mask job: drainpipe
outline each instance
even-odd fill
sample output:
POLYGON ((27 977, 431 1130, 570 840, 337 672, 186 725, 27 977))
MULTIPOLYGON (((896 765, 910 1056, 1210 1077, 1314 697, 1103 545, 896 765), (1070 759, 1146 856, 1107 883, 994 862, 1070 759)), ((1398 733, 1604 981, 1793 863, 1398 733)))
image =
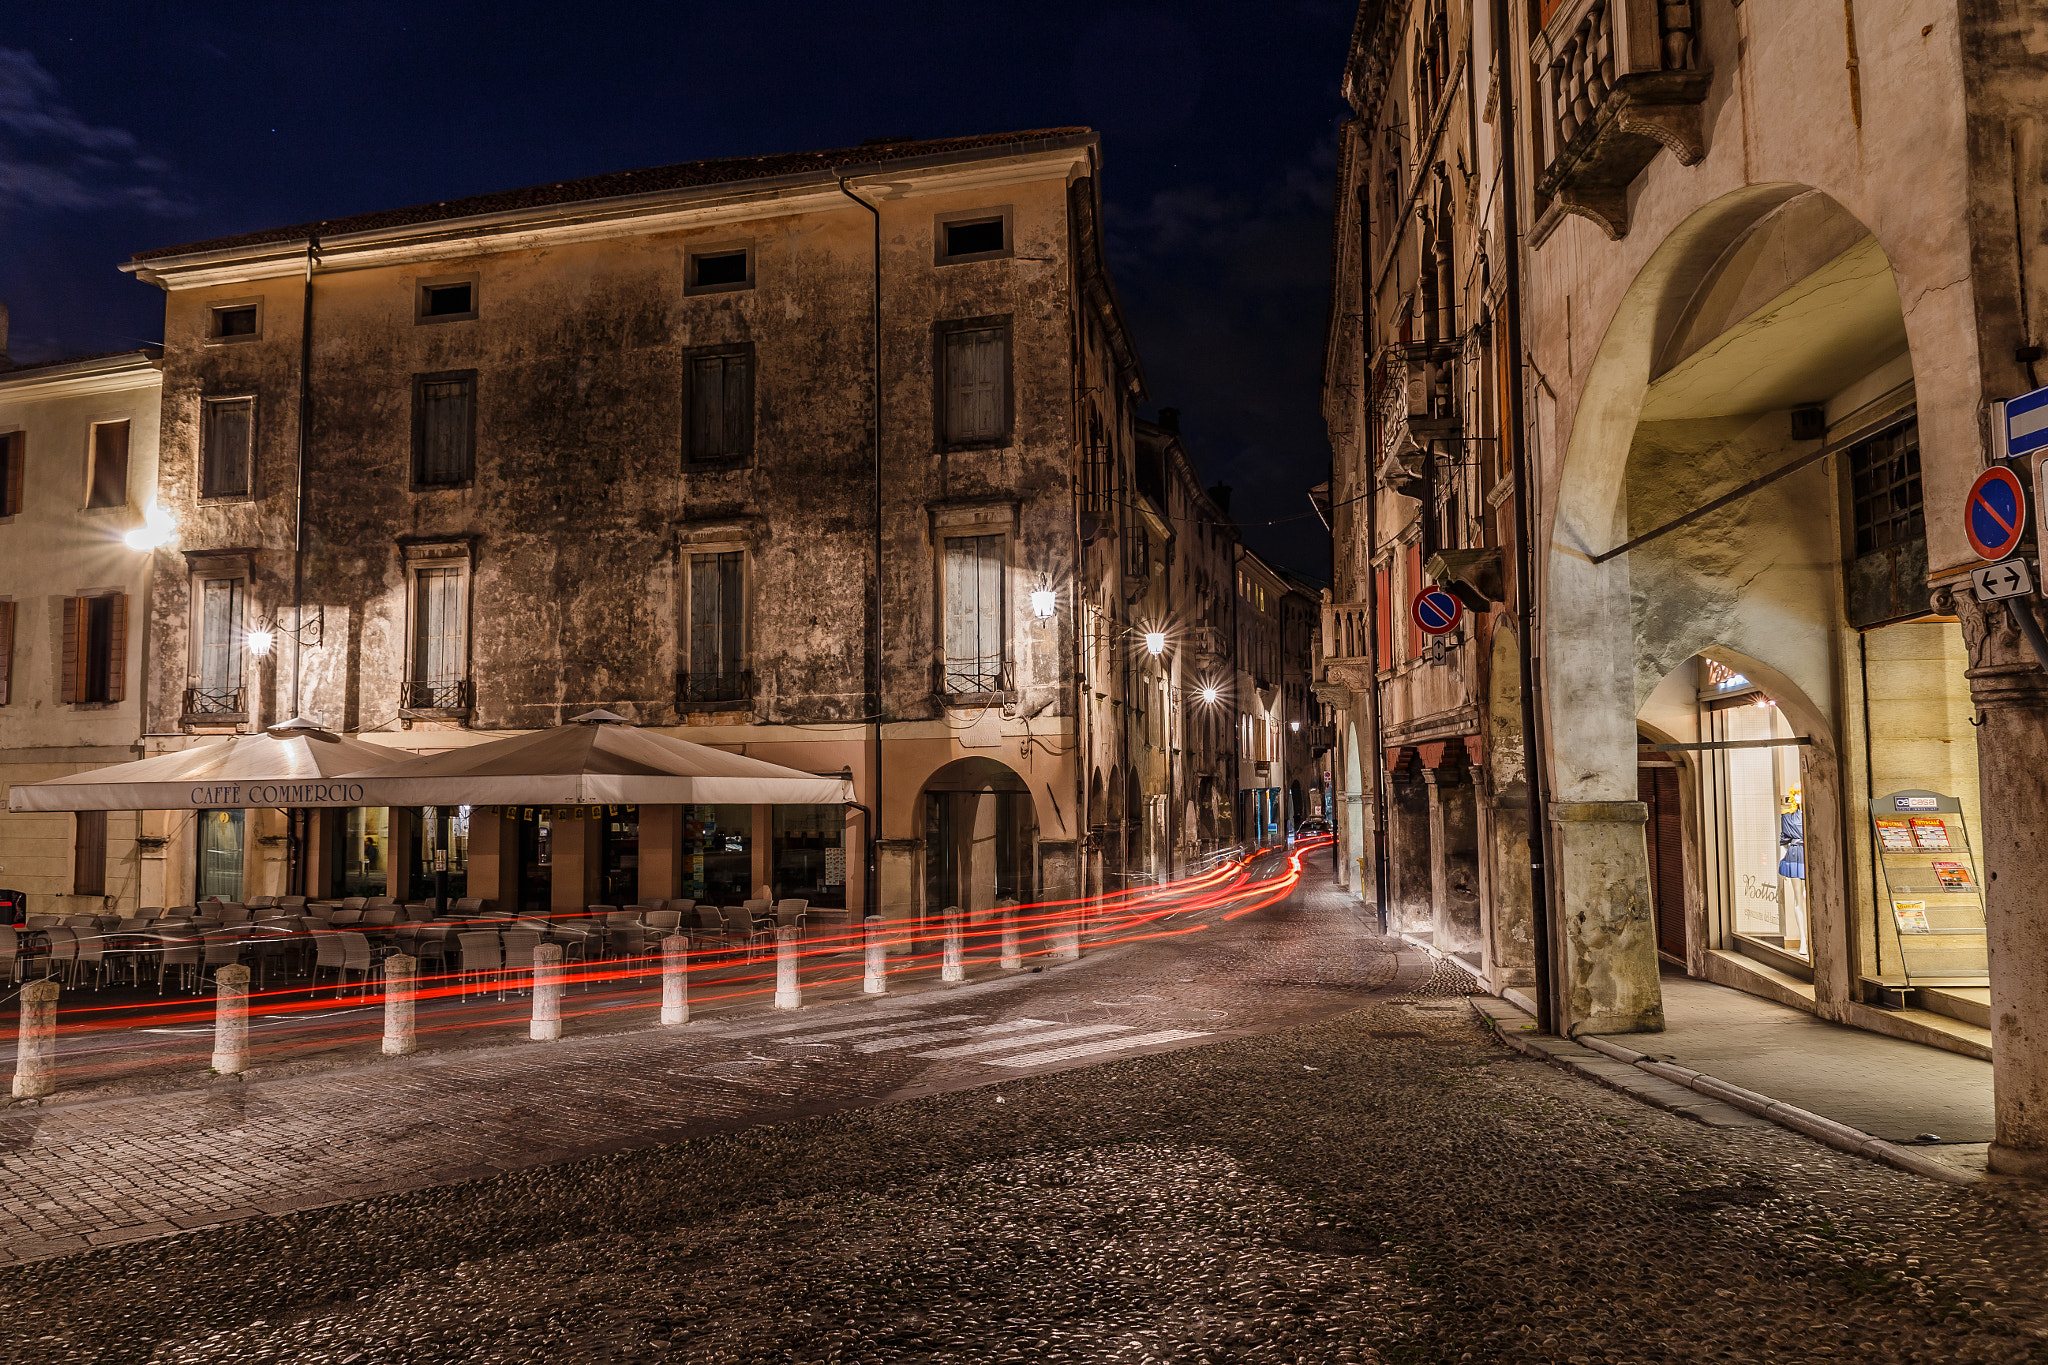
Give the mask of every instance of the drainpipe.
POLYGON ((872 438, 873 450, 872 545, 873 567, 870 602, 871 628, 868 708, 871 719, 872 812, 868 850, 866 914, 880 914, 879 873, 883 776, 881 740, 884 654, 882 594, 883 543, 883 382, 882 371, 881 230, 879 209, 849 190, 845 176, 836 181, 841 193, 870 213, 872 220, 872 438))
POLYGON ((1520 326, 1520 235, 1513 88, 1513 61, 1508 39, 1510 18, 1508 0, 1492 0, 1496 77, 1504 83, 1499 102, 1502 159, 1499 179, 1506 250, 1504 328, 1510 367, 1508 390, 1509 421, 1502 436, 1512 435, 1512 465, 1518 546, 1516 622, 1519 650, 1518 665, 1528 811, 1531 902, 1538 1030, 1548 1034, 1556 1031, 1547 855, 1547 799, 1543 737, 1538 720, 1535 600, 1535 512, 1531 505, 1532 484, 1526 450, 1522 336, 1520 326))
POLYGON ((300 715, 303 642, 303 560, 306 502, 306 471, 310 431, 310 366, 312 355, 313 276, 318 248, 317 236, 307 238, 303 290, 300 368, 299 372, 293 564, 293 666, 290 718, 300 715))

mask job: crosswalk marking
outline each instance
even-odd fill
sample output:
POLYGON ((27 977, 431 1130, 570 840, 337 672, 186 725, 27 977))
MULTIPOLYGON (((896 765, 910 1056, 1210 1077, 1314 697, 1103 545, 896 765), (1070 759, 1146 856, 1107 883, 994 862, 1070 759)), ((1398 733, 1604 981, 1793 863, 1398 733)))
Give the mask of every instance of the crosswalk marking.
MULTIPOLYGON (((854 1050, 863 1053, 872 1053, 958 1038, 981 1037, 1027 1029, 1052 1027, 1052 1020, 1022 1019, 991 1025, 903 1035, 854 1044, 854 1050)), ((1012 1040, 1009 1045, 1020 1045, 1031 1040, 1012 1040)))
POLYGON ((1043 1051, 986 1060, 985 1064, 1009 1067, 1027 1067, 1067 1060, 1073 1058, 1160 1044, 1209 1035, 1199 1031, 1167 1030, 1133 1037, 1111 1038, 1043 1051))
POLYGON ((971 1043, 915 1054, 919 1058, 948 1058, 973 1055, 1024 1046, 1035 1046, 1042 1043, 1130 1031, 1134 1026, 1117 1024, 1099 1024, 1056 1029, 1052 1032, 1040 1033, 1024 1038, 1008 1038, 971 1043))
MULTIPOLYGON (((792 1022, 780 1022, 719 1030, 718 1037, 745 1038, 792 1032, 843 1021, 849 1015, 837 1020, 814 1019, 792 1022)), ((857 1017, 874 1019, 922 1015, 922 1008, 898 1008, 894 1009, 870 1011, 857 1017)), ((922 1022, 913 1018, 906 1022, 922 1022)))
POLYGON ((960 1022, 985 1017, 979 1014, 958 1014, 933 1018, 916 1018, 900 1020, 893 1023, 838 1030, 830 1032, 778 1038, 778 1042, 803 1044, 832 1041, 894 1031, 899 1029, 960 1022))

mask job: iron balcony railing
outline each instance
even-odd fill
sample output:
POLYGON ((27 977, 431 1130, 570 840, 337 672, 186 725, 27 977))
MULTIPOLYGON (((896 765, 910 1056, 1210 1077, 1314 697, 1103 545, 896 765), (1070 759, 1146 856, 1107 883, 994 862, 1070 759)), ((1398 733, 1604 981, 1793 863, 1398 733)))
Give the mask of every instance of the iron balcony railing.
POLYGON ((684 670, 678 676, 679 701, 685 709, 716 703, 748 702, 754 695, 754 676, 747 670, 706 672, 695 672, 684 670))
POLYGON ((187 715, 244 715, 244 689, 240 687, 203 687, 195 686, 186 688, 184 710, 187 715))
POLYGON ((1000 658, 978 658, 945 659, 940 671, 940 690, 947 695, 970 695, 996 693, 1004 690, 1003 673, 1000 658))
POLYGON ((401 705, 405 710, 421 710, 455 711, 468 709, 470 692, 468 679, 455 680, 409 681, 404 684, 401 705))

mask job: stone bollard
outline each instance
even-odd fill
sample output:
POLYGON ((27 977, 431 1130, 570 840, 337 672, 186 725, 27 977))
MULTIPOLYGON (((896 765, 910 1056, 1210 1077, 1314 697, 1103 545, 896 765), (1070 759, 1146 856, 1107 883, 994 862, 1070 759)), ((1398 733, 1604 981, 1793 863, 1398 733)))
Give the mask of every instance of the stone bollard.
POLYGON ((1019 934, 1016 909, 1010 908, 1002 912, 999 967, 1004 970, 1020 970, 1023 965, 1019 942, 1019 934))
POLYGON ((535 948, 533 957, 532 1010, 530 1038, 536 1041, 558 1040, 561 1036, 560 998, 562 991, 561 965, 563 950, 560 944, 542 944, 535 948))
POLYGON ((247 966, 233 964, 220 966, 216 971, 215 1041, 211 1064, 213 1071, 225 1075, 237 1075, 246 1069, 248 1062, 247 1017, 248 1007, 247 1000, 250 970, 247 966))
POLYGON ((800 932, 792 925, 777 930, 776 965, 776 990, 774 1004, 776 1009, 795 1009, 801 1007, 801 986, 799 978, 799 956, 800 932))
POLYGON ((415 1011, 417 961, 413 956, 398 954, 384 959, 385 1006, 382 1054, 388 1056, 408 1055, 416 1050, 415 1011))
POLYGON ((689 1023, 687 956, 690 941, 687 935, 678 933, 665 936, 661 942, 661 991, 660 1024, 665 1025, 680 1025, 689 1023))
POLYGON ((866 915, 863 923, 865 939, 865 966, 863 990, 866 995, 883 995, 887 993, 886 945, 882 935, 882 918, 878 915, 866 915))
POLYGON ((1060 961, 1071 961, 1081 958, 1080 935, 1080 921, 1078 911, 1068 911, 1059 916, 1053 938, 1052 957, 1060 961))
POLYGON ((946 917, 942 950, 942 983, 960 983, 966 980, 963 956, 963 925, 965 917, 957 908, 950 908, 946 917))
POLYGON ((21 991, 17 1068, 11 1085, 14 1098, 34 1098, 52 1093, 56 1088, 54 1069, 54 1037, 60 982, 46 978, 30 984, 21 991))

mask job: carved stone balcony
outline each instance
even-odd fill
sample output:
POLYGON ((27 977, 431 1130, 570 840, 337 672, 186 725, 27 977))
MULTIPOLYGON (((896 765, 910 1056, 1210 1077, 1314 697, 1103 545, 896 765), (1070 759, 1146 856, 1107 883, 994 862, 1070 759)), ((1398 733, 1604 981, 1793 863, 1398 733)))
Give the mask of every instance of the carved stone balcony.
POLYGON ((1628 232, 1628 186, 1659 152, 1668 148, 1682 165, 1694 165, 1705 155, 1702 108, 1713 74, 1699 65, 1698 0, 1569 0, 1557 7, 1533 45, 1532 55, 1541 73, 1538 121, 1543 140, 1537 189, 1561 211, 1586 217, 1617 241, 1628 232))

